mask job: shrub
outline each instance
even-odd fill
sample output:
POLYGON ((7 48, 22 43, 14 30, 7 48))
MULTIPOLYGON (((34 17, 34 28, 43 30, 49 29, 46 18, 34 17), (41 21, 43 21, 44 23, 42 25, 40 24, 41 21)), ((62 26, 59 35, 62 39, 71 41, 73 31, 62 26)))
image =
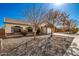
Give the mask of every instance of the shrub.
POLYGON ((77 33, 78 31, 78 29, 76 28, 72 28, 71 31, 73 33, 77 33))
POLYGON ((41 31, 40 28, 38 28, 36 34, 40 34, 41 31))
POLYGON ((21 34, 24 36, 26 36, 27 32, 26 30, 21 30, 21 34))

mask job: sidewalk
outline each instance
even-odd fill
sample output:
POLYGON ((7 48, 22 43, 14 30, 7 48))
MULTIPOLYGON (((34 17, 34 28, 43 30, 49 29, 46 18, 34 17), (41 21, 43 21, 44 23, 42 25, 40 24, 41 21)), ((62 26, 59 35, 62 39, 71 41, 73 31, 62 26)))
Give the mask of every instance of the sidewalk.
POLYGON ((54 35, 59 35, 64 36, 75 37, 79 36, 79 35, 74 34, 70 34, 58 33, 54 33, 54 35))
POLYGON ((79 36, 76 36, 73 41, 71 45, 68 49, 65 54, 67 56, 79 56, 79 36))

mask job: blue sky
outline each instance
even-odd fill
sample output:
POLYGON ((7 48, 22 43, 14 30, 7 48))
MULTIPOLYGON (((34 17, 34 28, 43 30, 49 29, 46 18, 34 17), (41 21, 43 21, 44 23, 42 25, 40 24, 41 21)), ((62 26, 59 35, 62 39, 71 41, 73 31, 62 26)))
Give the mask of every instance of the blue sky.
MULTIPOLYGON (((21 14, 22 14, 23 7, 24 8, 35 6, 38 8, 39 4, 40 5, 49 9, 54 8, 52 9, 56 9, 61 11, 66 12, 71 15, 69 16, 71 20, 72 19, 79 20, 79 4, 77 3, 61 4, 54 4, 56 3, 52 4, 54 3, 48 4, 44 3, 46 4, 43 4, 39 3, 41 4, 35 3, 37 4, 29 3, 0 3, 0 27, 3 27, 4 23, 3 25, 3 18, 6 17, 20 20, 21 19, 23 18, 21 14), (47 6, 49 7, 46 7, 47 6)), ((28 12, 29 12, 29 11, 28 10, 28 12)))

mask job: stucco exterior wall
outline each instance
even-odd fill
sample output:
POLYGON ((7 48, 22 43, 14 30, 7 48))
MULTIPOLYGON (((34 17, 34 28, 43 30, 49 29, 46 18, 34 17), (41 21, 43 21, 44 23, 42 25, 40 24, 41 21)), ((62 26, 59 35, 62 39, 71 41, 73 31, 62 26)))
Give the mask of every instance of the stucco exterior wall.
POLYGON ((11 31, 11 27, 14 26, 19 26, 23 28, 25 31, 26 27, 29 27, 27 25, 23 25, 13 24, 5 24, 5 33, 13 33, 11 31))

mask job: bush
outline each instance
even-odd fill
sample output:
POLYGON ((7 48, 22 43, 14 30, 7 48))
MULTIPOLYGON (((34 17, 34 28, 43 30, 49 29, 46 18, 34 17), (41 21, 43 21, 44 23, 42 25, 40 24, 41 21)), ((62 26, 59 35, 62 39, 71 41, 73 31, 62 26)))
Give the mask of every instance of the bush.
POLYGON ((26 36, 27 32, 26 30, 21 30, 21 34, 24 36, 26 36))
POLYGON ((77 33, 78 31, 78 29, 76 28, 72 28, 71 32, 73 33, 77 33))
POLYGON ((40 28, 38 28, 36 34, 40 34, 41 31, 40 28))

